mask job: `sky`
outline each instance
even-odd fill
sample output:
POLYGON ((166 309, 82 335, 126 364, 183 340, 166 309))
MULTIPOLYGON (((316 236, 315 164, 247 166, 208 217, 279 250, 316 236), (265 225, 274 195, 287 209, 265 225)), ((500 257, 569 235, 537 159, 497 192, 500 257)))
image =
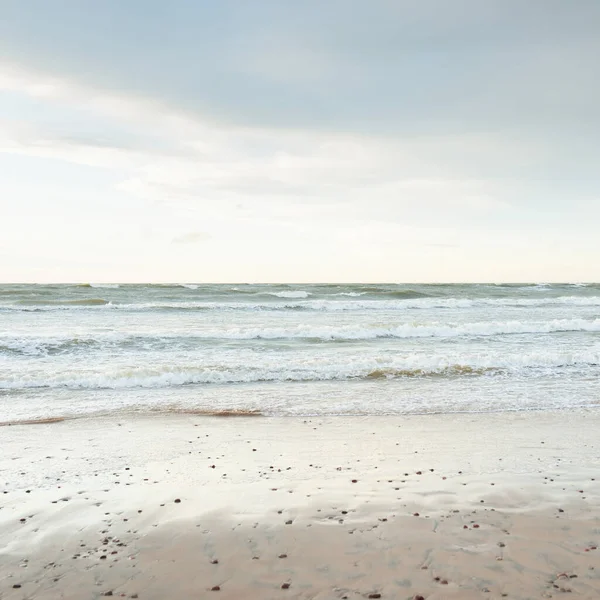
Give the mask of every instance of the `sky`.
POLYGON ((600 281, 600 2, 596 0, 299 0, 102 0, 0 0, 0 282, 441 282, 600 281))

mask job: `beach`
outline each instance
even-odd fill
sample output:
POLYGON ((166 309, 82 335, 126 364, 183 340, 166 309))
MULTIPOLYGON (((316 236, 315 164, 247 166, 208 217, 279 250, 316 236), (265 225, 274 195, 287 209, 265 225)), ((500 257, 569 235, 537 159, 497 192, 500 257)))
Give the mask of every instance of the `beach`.
POLYGON ((412 598, 441 599, 578 597, 592 600, 600 597, 600 493, 599 410, 591 408, 561 411, 350 417, 214 417, 190 414, 120 415, 0 427, 0 599, 122 597, 146 600, 197 598, 300 599, 412 598))

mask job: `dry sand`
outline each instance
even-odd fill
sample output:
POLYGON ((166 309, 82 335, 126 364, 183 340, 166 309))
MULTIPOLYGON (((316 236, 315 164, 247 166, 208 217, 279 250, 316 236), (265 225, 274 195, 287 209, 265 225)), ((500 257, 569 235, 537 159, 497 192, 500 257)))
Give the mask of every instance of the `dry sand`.
POLYGON ((92 419, 0 427, 0 599, 88 599, 113 596, 144 600, 233 599, 413 599, 509 599, 573 597, 600 600, 600 433, 600 411, 309 419, 244 417, 224 418, 178 415, 92 419))

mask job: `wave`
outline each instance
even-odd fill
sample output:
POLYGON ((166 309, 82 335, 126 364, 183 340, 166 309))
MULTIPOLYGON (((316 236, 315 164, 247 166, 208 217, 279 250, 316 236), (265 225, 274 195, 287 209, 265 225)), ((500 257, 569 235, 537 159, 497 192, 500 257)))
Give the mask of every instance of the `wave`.
POLYGON ((281 298, 298 299, 307 298, 312 294, 306 291, 299 290, 297 291, 290 291, 272 292, 268 292, 268 296, 269 295, 281 298))
MULTIPOLYGON (((57 308, 80 307, 88 307, 105 306, 110 304, 110 301, 100 298, 89 298, 85 299, 63 300, 53 300, 31 299, 16 301, 17 309, 22 306, 26 310, 30 307, 42 307, 57 308)), ((13 307, 7 306, 1 308, 11 308, 13 307)))
POLYGON ((178 285, 181 287, 193 290, 197 290, 199 286, 196 284, 185 284, 183 283, 178 285))
POLYGON ((146 350, 167 348, 172 351, 176 345, 195 346, 207 341, 295 340, 306 341, 363 341, 383 339, 481 337, 532 334, 548 334, 566 332, 600 332, 600 319, 591 320, 577 319, 559 319, 550 321, 530 322, 511 321, 503 322, 482 322, 436 325, 405 324, 389 327, 322 326, 300 325, 293 327, 257 327, 222 329, 209 329, 188 334, 112 334, 74 337, 62 336, 37 337, 33 336, 0 336, 0 354, 49 355, 66 353, 79 350, 88 351, 93 348, 114 350, 133 347, 146 350))
POLYGON ((121 286, 119 284, 103 283, 86 283, 82 284, 79 284, 75 287, 82 288, 88 288, 113 289, 117 289, 121 286))
POLYGON ((600 367, 600 353, 584 353, 577 355, 566 353, 533 353, 528 355, 467 357, 455 362, 449 361, 446 357, 415 355, 388 360, 355 358, 338 363, 324 361, 316 365, 313 361, 285 364, 252 365, 244 364, 177 367, 170 365, 115 370, 104 372, 54 372, 38 376, 16 374, 0 380, 0 390, 53 389, 107 389, 164 388, 190 385, 338 381, 355 380, 359 381, 390 380, 413 378, 436 378, 520 376, 526 377, 545 376, 562 373, 565 369, 578 369, 590 374, 590 368, 600 367))
MULTIPOLYGON (((425 298, 374 300, 359 299, 355 300, 299 299, 295 302, 260 301, 258 302, 244 301, 237 302, 201 301, 188 302, 164 301, 131 303, 119 303, 101 298, 62 300, 25 299, 12 304, 0 305, 0 311, 94 310, 102 309, 130 311, 306 311, 336 312, 355 311, 396 311, 425 309, 465 309, 481 307, 531 308, 549 306, 600 307, 600 296, 558 296, 541 298, 520 298, 516 297, 494 298, 425 298)), ((271 294, 298 294, 301 292, 275 292, 271 294)))

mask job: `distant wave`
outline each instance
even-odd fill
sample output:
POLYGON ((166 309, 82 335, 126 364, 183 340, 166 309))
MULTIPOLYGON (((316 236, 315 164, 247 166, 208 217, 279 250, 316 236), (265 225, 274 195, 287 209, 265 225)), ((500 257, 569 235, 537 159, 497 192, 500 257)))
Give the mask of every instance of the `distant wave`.
POLYGON ((543 376, 571 368, 589 370, 600 365, 600 353, 582 353, 578 355, 548 352, 526 355, 481 358, 473 357, 452 363, 443 357, 415 355, 389 361, 356 359, 335 363, 324 361, 320 364, 309 363, 252 366, 247 364, 175 367, 171 364, 162 366, 143 367, 94 373, 73 371, 61 373, 53 372, 40 377, 25 376, 15 373, 0 380, 0 389, 13 390, 39 388, 100 389, 157 388, 207 384, 232 384, 270 382, 304 382, 358 380, 368 381, 412 378, 467 377, 494 377, 508 374, 529 377, 543 376))
POLYGON ((312 293, 305 291, 299 290, 297 291, 290 291, 272 292, 268 292, 268 295, 270 295, 281 298, 299 299, 304 298, 308 298, 312 293))
MULTIPOLYGON (((298 310, 321 311, 368 311, 372 310, 399 311, 410 309, 466 309, 486 306, 495 307, 524 307, 563 306, 600 306, 600 296, 572 296, 526 298, 514 297, 490 298, 424 298, 369 300, 363 298, 342 300, 290 298, 288 302, 266 301, 241 301, 237 302, 223 301, 163 301, 130 303, 120 303, 101 298, 67 300, 25 299, 9 304, 0 304, 0 311, 72 310, 77 309, 97 310, 102 309, 135 311, 214 310, 237 311, 277 311, 298 310)), ((300 294, 300 292, 277 292, 277 294, 291 293, 300 294)))
POLYGON ((184 283, 180 284, 181 287, 193 290, 197 290, 199 286, 196 284, 185 284, 184 283))
POLYGON ((120 287, 119 284, 99 283, 88 283, 84 284, 79 284, 75 287, 88 288, 98 288, 103 289, 101 288, 112 289, 117 289, 120 287))
POLYGON ((9 306, 3 306, 2 309, 19 309, 21 306, 25 311, 30 307, 47 307, 47 309, 57 308, 80 307, 91 307, 104 306, 110 304, 110 301, 100 298, 88 298, 86 299, 60 300, 30 299, 17 301, 15 307, 9 306))

